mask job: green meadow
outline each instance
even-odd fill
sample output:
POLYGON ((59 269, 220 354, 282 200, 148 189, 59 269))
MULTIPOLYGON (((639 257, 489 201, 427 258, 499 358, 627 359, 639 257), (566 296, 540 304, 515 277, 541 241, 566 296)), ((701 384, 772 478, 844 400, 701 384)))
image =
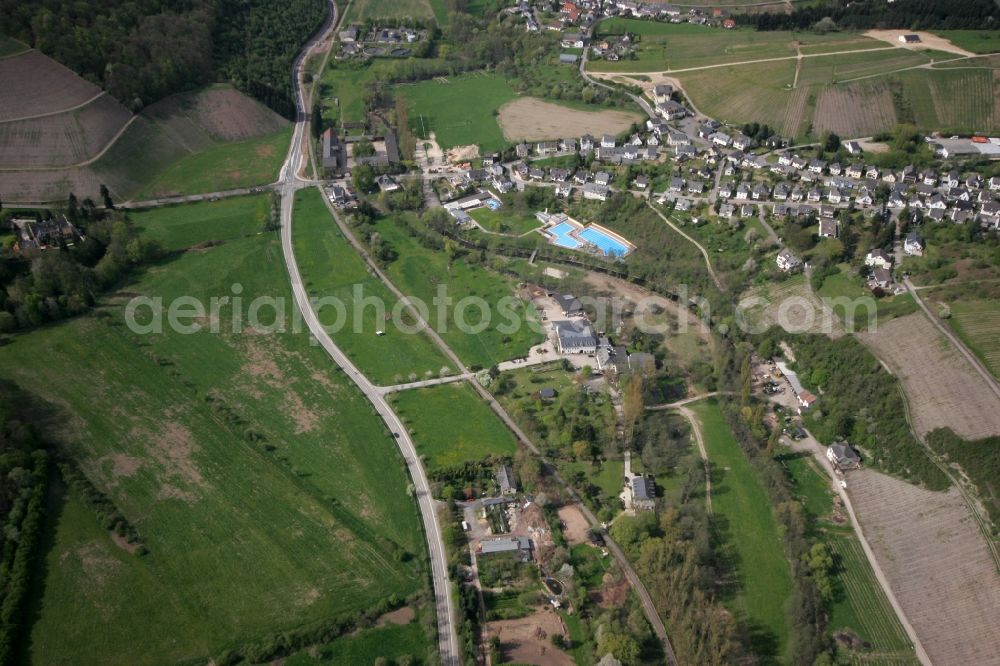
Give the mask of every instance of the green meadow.
POLYGON ((261 232, 268 218, 270 210, 270 201, 267 195, 246 196, 135 211, 130 211, 129 217, 145 237, 157 240, 166 251, 184 250, 203 243, 233 240, 261 232))
POLYGON ((700 421, 711 467, 712 485, 713 522, 728 550, 727 555, 733 565, 735 584, 732 596, 725 601, 737 615, 749 623, 754 643, 762 650, 770 652, 772 657, 780 657, 784 652, 789 634, 784 607, 791 594, 792 582, 789 565, 786 559, 779 526, 773 514, 770 500, 743 452, 730 431, 715 399, 694 404, 691 408, 700 421))
POLYGON ((172 164, 160 173, 133 198, 143 200, 166 196, 219 191, 273 183, 277 178, 279 170, 285 158, 293 129, 289 127, 275 133, 241 142, 220 144, 187 156, 172 164))
POLYGON ((487 368, 498 362, 525 355, 532 345, 542 342, 545 337, 529 322, 535 322, 534 307, 516 296, 514 280, 488 270, 465 255, 450 263, 445 252, 431 250, 421 245, 407 233, 401 220, 389 217, 380 220, 375 226, 383 241, 397 253, 397 258, 389 264, 387 271, 393 282, 404 294, 416 297, 428 304, 431 324, 461 359, 467 365, 487 368), (443 309, 442 317, 436 308, 431 306, 439 288, 443 288, 452 305, 443 309), (489 309, 488 317, 484 317, 479 306, 467 297, 482 299, 489 309), (469 325, 465 332, 459 326, 462 320, 469 325), (521 322, 511 325, 511 321, 521 322))
MULTIPOLYGON (((241 216, 230 216, 213 227, 206 218, 204 239, 230 239, 219 245, 169 258, 151 267, 91 315, 17 336, 0 349, 0 378, 17 383, 32 396, 31 408, 44 436, 62 449, 137 529, 149 554, 134 554, 115 543, 73 489, 52 497, 42 579, 30 615, 34 620, 22 662, 44 664, 152 664, 206 661, 226 650, 268 641, 271 636, 369 609, 393 594, 403 597, 426 588, 424 544, 414 500, 405 491, 410 482, 392 438, 364 398, 305 333, 267 334, 268 307, 258 327, 235 327, 231 308, 180 321, 205 327, 198 332, 135 333, 124 321, 125 299, 137 295, 163 298, 163 310, 180 295, 206 302, 214 296, 233 295, 232 284, 242 284, 243 312, 258 295, 292 302, 279 241, 274 233, 245 237, 241 216)), ((164 218, 140 223, 183 245, 199 239, 188 228, 175 233, 164 218)), ((155 309, 143 307, 136 320, 148 325, 155 309)))
POLYGON ((310 296, 319 299, 333 298, 344 305, 342 311, 330 305, 319 309, 320 320, 325 326, 338 328, 332 335, 337 344, 370 379, 380 384, 392 384, 426 378, 428 373, 436 375, 449 363, 426 334, 405 332, 412 329, 413 320, 399 308, 397 299, 380 280, 369 272, 364 262, 341 233, 326 206, 318 189, 310 188, 297 192, 294 213, 293 238, 296 258, 305 287, 310 296), (395 310, 400 321, 393 320, 395 310), (375 333, 380 330, 386 334, 381 336, 375 333))
POLYGON ((461 145, 478 144, 483 151, 499 150, 507 143, 494 113, 505 103, 515 99, 516 94, 505 77, 498 74, 476 73, 447 77, 446 82, 436 79, 413 84, 396 86, 396 91, 409 102, 409 119, 412 130, 422 138, 427 138, 434 131, 438 143, 445 149, 461 145))
POLYGON ((479 460, 491 455, 508 456, 515 454, 516 441, 514 436, 492 411, 472 387, 461 381, 427 388, 409 390, 391 394, 391 402, 411 434, 421 457, 425 459, 427 469, 433 470, 479 460))

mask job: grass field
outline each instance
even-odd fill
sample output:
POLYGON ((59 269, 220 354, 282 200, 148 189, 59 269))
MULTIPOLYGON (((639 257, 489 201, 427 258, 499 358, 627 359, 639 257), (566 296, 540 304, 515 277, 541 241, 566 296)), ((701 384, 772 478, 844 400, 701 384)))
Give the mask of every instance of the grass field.
MULTIPOLYGON (((893 128, 899 122, 915 122, 919 127, 937 130, 987 132, 1000 128, 1000 116, 994 108, 995 93, 993 75, 988 62, 978 62, 975 69, 905 69, 958 56, 931 50, 893 49, 886 43, 854 33, 827 34, 715 30, 692 24, 672 24, 617 18, 599 23, 599 32, 608 36, 628 31, 639 35, 636 60, 590 61, 588 69, 601 72, 674 71, 687 95, 698 109, 709 116, 735 123, 765 122, 786 136, 803 138, 819 136, 825 130, 845 136, 865 136, 893 128), (796 53, 812 56, 839 53, 835 56, 804 58, 796 79, 796 53), (751 61, 771 58, 790 58, 757 64, 751 61)), ((986 51, 999 39, 992 33, 969 32, 958 36, 967 41, 966 47, 986 51)))
POLYGON ((832 508, 832 500, 833 494, 829 487, 829 483, 817 468, 813 458, 807 454, 788 451, 780 456, 780 461, 787 471, 792 482, 795 496, 799 498, 808 514, 816 519, 821 519, 829 514, 832 508))
POLYGON ((607 497, 616 497, 622 490, 624 486, 624 460, 606 460, 599 466, 584 461, 566 462, 559 466, 571 474, 577 472, 583 472, 589 481, 600 488, 607 497))
POLYGON ((134 211, 129 211, 129 218, 139 229, 144 237, 158 241, 166 251, 184 250, 205 242, 227 241, 256 234, 262 230, 271 208, 268 195, 251 195, 196 203, 134 211))
POLYGON ((832 309, 848 330, 859 331, 868 329, 871 309, 866 304, 874 304, 875 308, 874 312, 878 323, 884 323, 894 318, 914 312, 919 308, 909 293, 874 299, 870 291, 865 288, 861 277, 853 277, 848 274, 848 268, 845 264, 838 273, 825 278, 817 294, 824 299, 831 299, 832 309), (846 321, 849 315, 844 299, 849 299, 854 306, 850 322, 846 321))
POLYGON ((987 132, 1000 129, 1000 118, 995 107, 995 101, 1000 93, 995 86, 995 70, 980 68, 976 69, 924 69, 901 72, 891 78, 902 85, 907 102, 912 110, 913 119, 919 127, 935 127, 943 131, 956 131, 987 132))
POLYGON ((184 157, 167 168, 133 198, 141 200, 173 195, 218 191, 271 183, 275 181, 291 140, 292 129, 290 127, 269 135, 244 141, 217 145, 200 152, 184 157))
POLYGON ((389 265, 387 270, 391 279, 404 294, 421 299, 430 309, 429 323, 467 365, 487 368, 498 362, 525 355, 531 346, 544 341, 544 334, 538 330, 533 307, 515 296, 514 280, 488 270, 466 257, 458 257, 450 267, 446 253, 431 250, 421 245, 402 228, 400 222, 392 218, 384 218, 375 225, 384 242, 398 253, 398 258, 389 265), (432 306, 440 287, 453 306, 443 308, 443 312, 432 306), (484 316, 478 303, 484 303, 489 309, 488 316, 484 316), (458 323, 463 321, 469 325, 464 332, 458 323), (511 321, 520 322, 511 326, 511 321))
POLYGON ((956 301, 950 305, 952 316, 947 322, 965 344, 984 362, 994 376, 1000 377, 1000 304, 995 301, 956 301))
POLYGON ((534 215, 522 215, 510 212, 505 208, 495 211, 487 207, 470 210, 469 215, 486 230, 498 233, 515 234, 520 235, 538 228, 542 225, 534 215))
POLYGON ((513 455, 516 449, 516 442, 513 435, 472 388, 463 382, 400 392, 391 395, 391 402, 413 437, 419 453, 425 460, 429 470, 480 460, 490 455, 513 455))
POLYGON ((404 96, 410 104, 409 112, 410 124, 414 132, 424 139, 433 131, 441 147, 446 149, 461 145, 477 144, 485 151, 501 149, 506 143, 494 113, 505 103, 514 99, 516 95, 504 76, 497 74, 467 74, 448 78, 446 83, 437 79, 410 85, 397 86, 396 91, 404 96))
POLYGON ((432 10, 431 3, 426 0, 353 0, 348 11, 344 17, 344 25, 355 23, 362 23, 369 19, 375 20, 385 18, 391 19, 408 17, 422 19, 435 19, 435 14, 432 10))
MULTIPOLYGON (((141 558, 118 547, 73 493, 56 505, 43 589, 39 590, 26 662, 52 664, 153 664, 204 661, 223 650, 261 641, 272 634, 373 606, 390 594, 408 595, 424 587, 423 542, 414 502, 405 492, 409 481, 393 441, 367 403, 306 335, 233 332, 229 308, 219 312, 219 332, 137 334, 124 325, 122 298, 91 315, 19 336, 0 349, 0 376, 33 393, 38 426, 76 460, 97 488, 108 495, 138 530, 150 552, 141 558), (392 555, 401 549, 416 555, 406 563, 392 555)), ((243 222, 234 216, 203 238, 235 238, 205 251, 189 252, 153 267, 123 292, 162 297, 165 304, 184 294, 200 299, 232 294, 231 285, 240 283, 245 304, 262 294, 292 302, 278 240, 273 234, 240 238, 243 222)), ((165 237, 191 239, 188 229, 165 237)))
POLYGON ((1000 52, 1000 30, 935 30, 934 33, 950 41, 955 45, 968 51, 979 54, 995 53, 1000 52))
POLYGON ((390 660, 397 660, 406 655, 422 660, 431 646, 419 623, 410 623, 405 625, 391 625, 365 630, 357 634, 348 636, 312 650, 299 653, 282 661, 285 666, 331 666, 343 664, 373 664, 380 657, 390 660))
POLYGON ((714 522, 729 549, 738 588, 726 602, 735 612, 749 622, 754 636, 752 640, 762 651, 779 658, 786 647, 788 632, 784 607, 791 593, 792 583, 789 566, 786 560, 779 527, 772 512, 770 500, 729 429, 715 399, 694 404, 691 408, 700 420, 712 470, 714 522))
POLYGON ((618 35, 628 32, 639 35, 637 47, 637 60, 625 59, 618 61, 593 60, 588 62, 588 69, 595 71, 654 71, 683 69, 769 58, 791 57, 797 55, 796 44, 800 44, 804 51, 812 54, 885 47, 885 43, 852 33, 830 33, 823 35, 807 32, 736 30, 720 30, 689 23, 674 24, 631 19, 615 18, 599 23, 600 35, 618 35))
MULTIPOLYGON (((339 328, 331 334, 337 344, 370 379, 379 384, 392 384, 426 378, 428 373, 436 375, 449 364, 426 334, 409 333, 400 329, 392 319, 398 301, 378 278, 369 273, 363 261, 340 232, 325 205, 318 189, 312 188, 297 192, 293 232, 296 257, 309 296, 317 298, 334 298, 344 304, 343 313, 333 306, 320 309, 320 320, 326 326, 339 328), (359 287, 361 298, 355 298, 355 290, 359 287), (375 335, 378 330, 384 331, 386 336, 375 335)), ((401 314, 401 324, 408 327, 413 320, 401 314)))

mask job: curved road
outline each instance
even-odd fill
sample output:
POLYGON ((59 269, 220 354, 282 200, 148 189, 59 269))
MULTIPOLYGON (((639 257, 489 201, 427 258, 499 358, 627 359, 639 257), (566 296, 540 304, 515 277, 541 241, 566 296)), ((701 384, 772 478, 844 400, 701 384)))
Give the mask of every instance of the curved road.
POLYGON ((335 344, 318 320, 302 281, 293 250, 292 235, 293 209, 295 194, 299 189, 310 186, 310 181, 299 176, 308 146, 308 120, 301 77, 304 61, 322 39, 334 29, 339 19, 335 4, 330 0, 331 11, 323 27, 305 46, 293 65, 293 79, 297 116, 291 145, 279 179, 282 197, 281 212, 281 236, 282 250, 296 303, 310 331, 320 345, 362 392, 394 435, 413 482, 428 546, 436 607, 441 663, 445 666, 457 666, 461 660, 453 609, 446 557, 439 524, 427 477, 408 432, 377 387, 365 377, 335 344))

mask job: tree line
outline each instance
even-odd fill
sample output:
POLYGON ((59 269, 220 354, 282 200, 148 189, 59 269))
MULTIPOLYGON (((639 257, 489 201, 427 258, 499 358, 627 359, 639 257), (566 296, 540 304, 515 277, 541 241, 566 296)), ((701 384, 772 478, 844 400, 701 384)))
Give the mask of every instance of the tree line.
POLYGON ((908 0, 904 2, 885 2, 881 0, 863 0, 856 2, 835 0, 814 4, 797 5, 795 10, 789 13, 766 12, 742 15, 739 20, 762 31, 779 30, 837 30, 888 29, 892 28, 913 30, 928 29, 967 29, 986 30, 1000 28, 1000 7, 991 0, 908 0))

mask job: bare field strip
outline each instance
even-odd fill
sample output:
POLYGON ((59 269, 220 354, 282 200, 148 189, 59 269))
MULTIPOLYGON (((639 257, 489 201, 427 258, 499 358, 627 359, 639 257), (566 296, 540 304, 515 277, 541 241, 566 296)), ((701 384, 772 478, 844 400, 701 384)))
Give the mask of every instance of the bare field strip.
POLYGON ((976 664, 980 666, 1000 665, 1000 623, 996 623, 996 612, 1000 605, 1000 577, 982 535, 955 487, 945 493, 929 491, 871 470, 861 470, 848 474, 848 491, 863 530, 893 591, 932 662, 938 664, 976 664))
POLYGON ((891 93, 884 82, 871 83, 867 82, 860 82, 829 87, 823 90, 818 97, 814 119, 815 133, 830 131, 845 137, 871 136, 881 131, 890 130, 898 123, 891 93))
POLYGON ((532 141, 590 134, 596 135, 607 134, 617 134, 626 130, 641 118, 639 114, 624 111, 610 110, 587 111, 575 109, 529 97, 523 97, 503 105, 499 110, 498 121, 505 137, 510 140, 525 140, 532 141))
POLYGON ((26 168, 65 167, 84 162, 98 155, 118 133, 132 115, 127 109, 111 96, 105 94, 77 109, 53 115, 29 119, 0 122, 0 168, 26 168))
POLYGON ((67 68, 38 51, 32 50, 16 56, 0 59, 0 121, 13 119, 72 108, 81 104, 101 93, 100 88, 82 78, 67 68))
POLYGON ((1000 434, 1000 402, 983 379, 922 313, 918 312, 879 325, 876 331, 859 333, 858 337, 900 378, 908 400, 913 427, 920 435, 941 427, 949 427, 957 434, 966 439, 976 439, 1000 434))
POLYGON ((88 196, 97 199, 101 180, 90 168, 84 168, 57 169, 33 171, 0 171, 0 190, 6 203, 42 203, 56 201, 64 201, 69 192, 74 192, 81 198, 88 196))
MULTIPOLYGON (((287 126, 289 122, 270 109, 228 85, 216 86, 193 93, 184 93, 170 97, 151 106, 145 115, 154 120, 174 123, 175 127, 180 123, 187 122, 205 131, 214 139, 222 141, 241 141, 275 132, 287 126)), ((178 133, 186 131, 178 128, 178 133)))
POLYGON ((971 52, 956 46, 946 39, 928 32, 903 30, 870 30, 864 33, 867 37, 887 42, 895 46, 900 46, 899 37, 903 34, 916 34, 921 38, 920 46, 915 49, 932 49, 967 56, 976 55, 971 52))

